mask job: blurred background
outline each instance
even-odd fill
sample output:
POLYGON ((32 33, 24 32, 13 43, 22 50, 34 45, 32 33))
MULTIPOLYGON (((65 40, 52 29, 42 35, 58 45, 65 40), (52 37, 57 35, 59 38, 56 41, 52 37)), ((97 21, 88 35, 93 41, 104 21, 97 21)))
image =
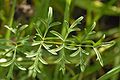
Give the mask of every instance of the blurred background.
MULTIPOLYGON (((87 66, 85 71, 81 73, 79 67, 75 67, 71 65, 68 65, 66 74, 65 74, 62 78, 60 73, 59 77, 60 78, 55 80, 95 80, 113 68, 120 65, 120 0, 72 0, 69 10, 70 10, 68 15, 70 24, 76 19, 81 16, 84 16, 84 18, 79 26, 82 30, 85 27, 90 26, 94 20, 97 24, 95 28, 96 33, 95 36, 91 37, 96 41, 97 40, 104 34, 106 35, 106 37, 104 41, 115 41, 115 45, 109 48, 107 47, 100 49, 101 54, 104 62, 104 66, 102 68, 100 65, 98 61, 96 61, 96 56, 94 55, 90 56, 89 59, 89 63, 87 66), (68 66, 69 66, 71 67, 69 68, 68 66)), ((14 0, 0 0, 0 39, 5 38, 6 38, 7 35, 6 34, 7 31, 4 27, 4 25, 10 25, 11 17, 13 17, 13 25, 16 25, 20 23, 23 24, 29 24, 29 28, 26 29, 22 36, 30 35, 34 35, 35 33, 35 31, 32 25, 34 24, 31 24, 37 20, 37 19, 41 18, 46 19, 47 17, 48 8, 50 5, 53 9, 53 21, 58 21, 63 22, 64 18, 64 13, 66 5, 66 0, 17 0, 17 2, 15 6, 15 9, 12 9, 13 1, 14 0)), ((47 80, 53 80, 52 77, 53 76, 52 72, 54 72, 54 68, 56 68, 52 65, 48 65, 50 66, 45 66, 48 79, 44 79, 47 80), (51 68, 51 70, 48 69, 51 68)), ((17 70, 15 70, 15 76, 17 77, 15 80, 19 80, 17 78, 20 80, 28 80, 24 77, 26 76, 25 72, 21 72, 17 70)), ((109 79, 107 80, 120 80, 120 74, 118 71, 118 73, 114 75, 109 79)), ((0 70, 0 75, 4 77, 6 75, 2 74, 2 72, 4 70, 0 70)), ((59 26, 55 29, 57 30, 58 28, 58 30, 62 28, 63 27, 59 26)), ((35 79, 38 80, 42 80, 38 78, 35 79)), ((77 33, 72 33, 75 34, 77 33)))

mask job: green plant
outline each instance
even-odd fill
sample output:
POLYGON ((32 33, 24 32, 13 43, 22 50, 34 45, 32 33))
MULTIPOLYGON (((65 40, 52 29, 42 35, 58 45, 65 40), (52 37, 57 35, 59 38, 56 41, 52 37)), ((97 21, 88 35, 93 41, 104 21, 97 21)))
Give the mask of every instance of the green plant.
POLYGON ((33 27, 35 28, 36 32, 34 36, 29 35, 25 37, 23 37, 21 36, 24 29, 25 29, 29 26, 27 25, 18 25, 13 28, 13 27, 5 25, 5 28, 12 32, 12 36, 14 40, 10 39, 0 39, 1 47, 2 51, 3 49, 3 54, 1 54, 1 60, 5 59, 5 62, 1 62, 0 65, 0 66, 4 67, 8 67, 9 65, 9 70, 7 73, 7 79, 13 78, 13 71, 15 66, 21 70, 28 70, 29 72, 28 76, 30 77, 31 75, 35 78, 39 72, 44 78, 43 72, 44 74, 44 65, 55 64, 57 65, 57 69, 62 71, 63 74, 65 74, 66 64, 74 64, 78 66, 80 66, 80 68, 82 72, 84 71, 87 64, 87 59, 90 54, 91 56, 91 52, 94 50, 97 56, 97 59, 100 63, 102 67, 103 65, 103 61, 99 51, 98 48, 104 46, 110 46, 114 43, 113 41, 109 42, 103 42, 105 35, 102 36, 99 41, 94 42, 91 38, 91 36, 93 36, 95 32, 94 29, 96 24, 95 22, 90 26, 84 29, 85 30, 79 30, 81 29, 76 27, 80 22, 83 18, 82 16, 75 20, 70 26, 68 20, 64 20, 64 35, 59 33, 59 31, 52 30, 51 28, 55 26, 57 26, 61 24, 60 22, 52 22, 52 18, 53 14, 52 9, 53 8, 49 7, 48 15, 47 19, 41 19, 34 22, 33 27), (71 34, 72 32, 76 32, 79 33, 75 35, 71 34), (44 27, 44 29, 41 29, 41 27, 44 27), (25 64, 23 64, 25 60, 26 62, 25 64), (28 61, 31 64, 27 64, 28 61), (24 67, 20 65, 24 65, 26 67, 24 67), (49 36, 48 34, 49 32, 49 36))

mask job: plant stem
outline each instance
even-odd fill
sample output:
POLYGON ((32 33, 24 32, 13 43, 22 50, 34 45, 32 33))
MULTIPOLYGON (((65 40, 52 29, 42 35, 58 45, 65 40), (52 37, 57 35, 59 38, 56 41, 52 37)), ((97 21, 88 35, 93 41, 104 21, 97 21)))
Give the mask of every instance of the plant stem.
MULTIPOLYGON (((9 27, 12 27, 14 16, 15 10, 16 0, 13 0, 13 4, 11 10, 11 14, 9 22, 8 26, 9 24, 9 27)), ((10 30, 7 30, 5 38, 8 40, 10 40, 10 34, 11 34, 10 30)))

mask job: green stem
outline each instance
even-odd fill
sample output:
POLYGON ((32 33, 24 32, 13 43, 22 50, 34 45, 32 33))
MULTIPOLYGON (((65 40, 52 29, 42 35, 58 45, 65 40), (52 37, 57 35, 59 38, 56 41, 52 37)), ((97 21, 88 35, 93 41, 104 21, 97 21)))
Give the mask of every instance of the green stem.
MULTIPOLYGON (((13 0, 13 4, 11 10, 11 14, 9 22, 9 27, 12 27, 14 16, 15 10, 16 0, 13 0)), ((10 34, 11 34, 10 30, 7 30, 5 38, 8 40, 10 40, 10 34)))
MULTIPOLYGON (((64 21, 70 22, 69 21, 69 17, 70 9, 70 5, 72 0, 66 0, 66 5, 64 15, 64 21)), ((65 38, 66 33, 66 29, 65 22, 63 22, 62 34, 65 38)))

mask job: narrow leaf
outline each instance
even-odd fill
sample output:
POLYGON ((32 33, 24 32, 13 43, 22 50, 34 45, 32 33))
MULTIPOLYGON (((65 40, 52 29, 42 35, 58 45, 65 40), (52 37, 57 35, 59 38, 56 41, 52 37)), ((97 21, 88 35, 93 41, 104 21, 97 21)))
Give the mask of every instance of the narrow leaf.
POLYGON ((42 34, 39 28, 41 23, 40 21, 37 21, 35 25, 35 28, 40 37, 41 38, 42 38, 42 34))
POLYGON ((62 23, 60 22, 54 22, 50 24, 49 28, 53 27, 54 26, 60 25, 62 23))
POLYGON ((52 50, 48 50, 48 52, 52 53, 53 55, 57 55, 57 53, 56 52, 52 50))
POLYGON ((34 64, 27 69, 31 69, 30 70, 34 69, 35 65, 34 67, 34 64))
POLYGON ((96 80, 108 80, 108 78, 110 78, 114 75, 120 72, 120 65, 112 69, 102 76, 98 79, 96 80))
POLYGON ((9 61, 4 63, 0 64, 0 66, 5 67, 6 67, 12 64, 13 63, 13 59, 9 61))
POLYGON ((87 55, 89 55, 89 52, 85 51, 87 50, 82 50, 82 54, 83 53, 87 55))
POLYGON ((79 48, 78 50, 71 54, 70 57, 74 57, 80 53, 80 52, 79 48))
POLYGON ((50 50, 53 51, 58 52, 59 51, 65 46, 61 45, 60 47, 52 49, 50 50))
POLYGON ((39 58, 40 62, 42 62, 44 64, 48 64, 42 57, 40 54, 39 58))
POLYGON ((27 56, 25 57, 30 57, 28 58, 36 56, 37 54, 33 52, 35 51, 32 51, 30 52, 23 53, 27 56))
POLYGON ((81 50, 83 48, 79 48, 80 50, 80 68, 83 73, 85 69, 85 67, 84 63, 86 63, 84 61, 83 54, 81 50))
POLYGON ((49 50, 52 45, 49 45, 42 43, 44 44, 42 44, 44 48, 48 50, 48 48, 49 50))
POLYGON ((40 44, 40 41, 34 41, 32 44, 32 46, 35 46, 40 44))
POLYGON ((20 31, 21 31, 28 27, 28 25, 24 25, 20 27, 19 30, 20 31))
POLYGON ((52 30, 51 32, 50 30, 51 33, 58 37, 62 40, 63 40, 63 38, 61 34, 57 32, 52 30))
POLYGON ((95 21, 92 25, 93 26, 87 27, 86 32, 86 34, 90 34, 88 33, 92 32, 93 28, 94 29, 96 25, 95 21))
POLYGON ((102 67, 103 65, 103 61, 101 56, 99 52, 96 48, 93 48, 97 56, 97 61, 98 59, 101 65, 102 67))
POLYGON ((80 28, 71 28, 73 29, 69 28, 69 32, 78 31, 80 31, 80 28))
POLYGON ((4 27, 11 31, 11 32, 16 33, 16 29, 11 28, 6 25, 4 27))
POLYGON ((9 50, 2 54, 5 55, 13 51, 15 49, 11 48, 9 50))
POLYGON ((76 25, 80 23, 80 22, 83 18, 83 16, 80 17, 76 20, 74 21, 70 27, 70 28, 74 28, 76 25))
POLYGON ((18 63, 15 63, 16 66, 21 70, 26 70, 26 68, 25 68, 18 63))
POLYGON ((62 57, 61 57, 57 59, 54 63, 59 63, 62 59, 62 57))
POLYGON ((65 46, 66 49, 71 50, 77 50, 77 48, 72 46, 65 46))
POLYGON ((48 16, 48 22, 51 23, 52 21, 52 16, 53 14, 52 7, 49 7, 48 16))
POLYGON ((104 41, 105 35, 103 35, 100 40, 97 41, 93 46, 95 47, 100 45, 101 44, 102 44, 103 39, 104 41))
POLYGON ((40 69, 37 68, 39 67, 35 67, 35 70, 39 73, 41 73, 40 69))
POLYGON ((10 65, 14 62, 16 55, 16 49, 15 49, 12 60, 9 61, 4 63, 1 63, 0 66, 5 67, 6 67, 10 65))

